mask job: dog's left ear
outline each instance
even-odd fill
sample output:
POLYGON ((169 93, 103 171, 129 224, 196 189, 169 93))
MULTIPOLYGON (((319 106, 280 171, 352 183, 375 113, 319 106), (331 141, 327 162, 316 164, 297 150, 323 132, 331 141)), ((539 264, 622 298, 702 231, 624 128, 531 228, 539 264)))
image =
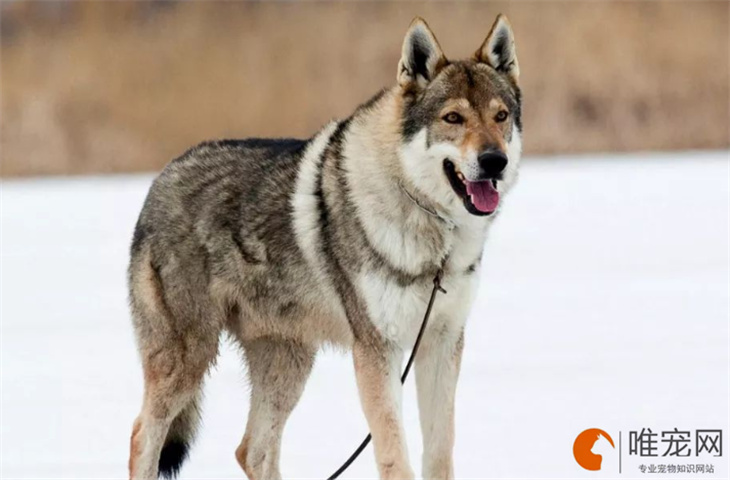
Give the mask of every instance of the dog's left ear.
POLYGON ((398 67, 397 80, 399 85, 405 90, 416 90, 424 88, 448 62, 445 57, 434 35, 424 20, 417 16, 411 24, 404 40, 401 57, 398 67))
POLYGON ((518 83, 519 73, 519 67, 516 53, 514 37, 511 26, 506 16, 499 14, 486 39, 475 54, 476 61, 486 63, 491 66, 497 71, 505 74, 516 84, 518 83))

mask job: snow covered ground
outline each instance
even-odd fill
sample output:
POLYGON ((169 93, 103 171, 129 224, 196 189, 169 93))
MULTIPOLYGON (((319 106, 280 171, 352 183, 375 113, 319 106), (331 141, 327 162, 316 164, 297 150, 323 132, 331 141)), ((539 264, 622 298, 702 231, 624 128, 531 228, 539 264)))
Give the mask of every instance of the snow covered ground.
MULTIPOLYGON (((714 464, 715 474, 700 474, 697 478, 727 478, 730 438, 728 427, 729 203, 728 152, 526 160, 518 186, 506 202, 485 249, 482 289, 467 328, 465 357, 457 397, 456 473, 458 478, 689 478, 681 474, 641 474, 638 464, 714 464), (628 432, 646 427, 658 432, 669 430, 723 429, 723 457, 696 456, 693 436, 691 458, 639 458, 628 454, 628 432), (618 451, 605 455, 602 472, 586 472, 573 460, 572 443, 579 432, 590 427, 602 428, 616 440, 621 431, 623 468, 618 475, 618 451)), ((125 269, 132 228, 151 179, 150 176, 4 181, 2 187, 2 478, 125 478, 130 426, 140 407, 142 380, 126 306, 125 269)), ((286 478, 325 478, 347 457, 366 432, 349 357, 334 351, 321 354, 302 400, 288 424, 283 447, 282 470, 286 478)), ((232 454, 242 435, 247 411, 247 389, 239 357, 228 344, 207 385, 203 427, 182 478, 243 478, 232 454)), ((403 403, 412 461, 420 472, 420 435, 413 382, 409 381, 403 403)), ((375 478, 371 447, 348 472, 345 478, 375 478)))

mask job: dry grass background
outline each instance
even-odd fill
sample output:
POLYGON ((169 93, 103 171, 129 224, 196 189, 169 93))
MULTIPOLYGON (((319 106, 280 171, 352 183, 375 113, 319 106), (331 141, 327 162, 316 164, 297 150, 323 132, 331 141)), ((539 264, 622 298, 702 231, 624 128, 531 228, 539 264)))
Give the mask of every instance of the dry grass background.
POLYGON ((155 170, 193 144, 208 138, 262 136, 308 136, 330 118, 345 116, 377 90, 393 83, 402 39, 412 16, 426 17, 449 57, 468 56, 480 45, 497 13, 507 13, 515 29, 524 89, 525 150, 529 153, 551 153, 657 149, 729 148, 730 3, 723 1, 638 2, 538 1, 532 2, 375 3, 115 2, 3 2, 0 6, 1 118, 2 176, 155 170))

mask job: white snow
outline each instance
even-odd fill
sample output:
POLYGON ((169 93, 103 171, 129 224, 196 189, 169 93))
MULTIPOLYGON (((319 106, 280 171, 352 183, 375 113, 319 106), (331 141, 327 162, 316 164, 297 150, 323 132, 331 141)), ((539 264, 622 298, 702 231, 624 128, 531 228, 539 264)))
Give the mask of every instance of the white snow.
MULTIPOLYGON (((639 463, 713 463, 717 473, 700 478, 728 478, 728 429, 729 203, 728 152, 690 152, 678 154, 607 156, 567 159, 526 159, 516 190, 507 198, 486 247, 482 288, 467 328, 465 356, 457 396, 456 474, 460 478, 660 478, 637 470, 639 463), (628 457, 628 430, 723 429, 723 457, 694 457, 688 459, 628 457), (602 472, 583 471, 572 458, 572 443, 579 432, 593 426, 607 431, 615 441, 622 430, 623 475, 617 475, 618 455, 605 459, 602 472)), ((142 380, 126 306, 125 272, 132 229, 151 176, 2 181, 2 478, 125 478, 130 426, 140 407, 142 380)), ((350 357, 329 351, 320 356, 302 400, 288 424, 283 445, 282 470, 286 478, 325 478, 348 456, 367 431, 358 402, 350 357)), ((236 351, 227 344, 207 384, 203 429, 183 471, 183 478, 244 478, 232 455, 244 430, 248 402, 245 377, 236 351)), ((404 410, 412 462, 420 473, 420 437, 413 380, 405 387, 404 410)), ((372 451, 369 447, 344 478, 375 478, 372 451)))

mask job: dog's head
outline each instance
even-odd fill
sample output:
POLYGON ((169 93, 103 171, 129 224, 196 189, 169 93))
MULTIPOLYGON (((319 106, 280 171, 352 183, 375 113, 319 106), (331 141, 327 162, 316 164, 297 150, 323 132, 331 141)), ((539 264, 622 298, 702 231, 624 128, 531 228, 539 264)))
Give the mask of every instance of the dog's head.
POLYGON ((403 146, 401 157, 405 174, 422 193, 446 208, 465 210, 474 215, 490 215, 498 208, 500 194, 507 190, 515 179, 521 151, 521 98, 518 84, 519 70, 512 29, 506 17, 499 15, 486 39, 470 60, 450 61, 445 57, 433 33, 422 19, 416 17, 405 36, 397 77, 403 101, 402 124, 403 146))

